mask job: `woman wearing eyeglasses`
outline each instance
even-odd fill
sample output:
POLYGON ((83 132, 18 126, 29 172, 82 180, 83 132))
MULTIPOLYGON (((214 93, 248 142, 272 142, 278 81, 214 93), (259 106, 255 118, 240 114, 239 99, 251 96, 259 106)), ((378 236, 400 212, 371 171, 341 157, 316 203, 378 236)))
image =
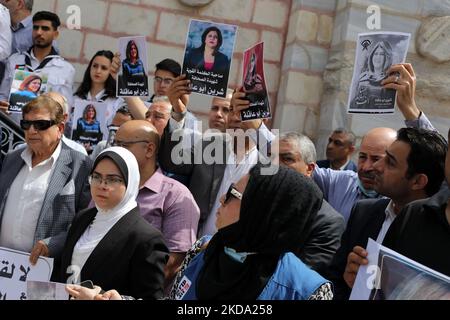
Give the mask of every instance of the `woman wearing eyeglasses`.
MULTIPOLYGON (((69 230, 61 258, 60 282, 77 283, 88 280, 105 289, 115 288, 129 295, 150 299, 162 298, 163 292, 164 273, 163 269, 169 253, 161 234, 141 217, 136 201, 138 193, 140 178, 138 164, 132 153, 122 147, 110 147, 99 154, 94 163, 90 177, 91 195, 95 204, 94 208, 83 210, 77 214, 69 230)), ((67 290, 76 297, 78 292, 69 286, 67 290)))
MULTIPOLYGON (((289 168, 281 167, 275 175, 264 175, 261 165, 257 165, 235 185, 231 185, 228 191, 221 199, 221 206, 218 211, 216 224, 218 231, 204 248, 208 238, 202 237, 187 254, 168 299, 182 300, 258 300, 325 300, 332 299, 331 283, 305 265, 297 256, 301 251, 309 233, 309 229, 322 203, 322 194, 316 185, 309 179, 289 168)), ((113 299, 130 298, 121 295, 114 289, 96 297, 96 299, 113 299)), ((84 295, 90 291, 81 289, 84 295)))

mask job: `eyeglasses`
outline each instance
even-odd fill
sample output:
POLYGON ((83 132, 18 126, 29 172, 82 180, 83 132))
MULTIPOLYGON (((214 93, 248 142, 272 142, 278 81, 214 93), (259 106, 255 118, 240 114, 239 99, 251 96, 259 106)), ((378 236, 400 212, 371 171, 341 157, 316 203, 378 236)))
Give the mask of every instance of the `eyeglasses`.
POLYGON ((40 131, 41 131, 49 129, 49 128, 54 125, 58 123, 57 122, 53 120, 20 120, 20 127, 24 130, 29 130, 33 124, 34 129, 40 131))
POLYGON ((224 203, 225 204, 229 202, 231 198, 232 197, 233 197, 239 200, 242 200, 242 193, 239 192, 236 188, 234 184, 231 184, 225 196, 224 203))
POLYGON ((102 178, 102 176, 98 174, 94 173, 93 174, 89 176, 88 180, 90 185, 96 186, 100 186, 103 182, 105 182, 105 186, 110 187, 116 187, 124 183, 124 182, 121 178, 114 176, 107 176, 106 178, 102 178))
POLYGON ((154 83, 155 82, 159 84, 162 82, 166 85, 170 86, 173 83, 173 79, 171 78, 162 78, 158 76, 157 75, 154 79, 154 83))
POLYGON ((127 148, 127 146, 129 146, 133 144, 140 143, 150 143, 150 141, 143 140, 131 141, 126 141, 114 140, 112 144, 112 146, 117 146, 127 148))

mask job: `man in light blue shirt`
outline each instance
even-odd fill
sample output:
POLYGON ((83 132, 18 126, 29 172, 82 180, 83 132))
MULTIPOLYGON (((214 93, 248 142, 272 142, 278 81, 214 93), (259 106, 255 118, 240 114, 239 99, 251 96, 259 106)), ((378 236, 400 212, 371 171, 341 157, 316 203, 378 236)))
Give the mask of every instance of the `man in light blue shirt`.
POLYGON ((12 53, 19 52, 27 51, 33 44, 32 35, 32 30, 33 26, 31 13, 33 5, 33 0, 18 0, 14 1, 4 0, 0 0, 0 2, 8 8, 10 13, 11 21, 11 29, 13 33, 12 46, 12 53))
MULTIPOLYGON (((328 169, 318 168, 314 171, 313 178, 319 186, 324 194, 324 198, 333 206, 335 210, 342 214, 347 222, 352 208, 357 200, 380 197, 374 189, 375 179, 373 164, 385 155, 385 151, 396 138, 396 131, 389 128, 375 128, 366 133, 362 140, 358 158, 358 173, 349 170, 343 171, 339 171, 328 169)), ((388 73, 393 75, 382 81, 385 88, 397 90, 397 106, 402 113, 405 119, 405 125, 409 127, 422 128, 430 130, 435 130, 431 123, 416 105, 414 99, 416 78, 411 64, 400 64, 394 65, 389 69, 388 73)))

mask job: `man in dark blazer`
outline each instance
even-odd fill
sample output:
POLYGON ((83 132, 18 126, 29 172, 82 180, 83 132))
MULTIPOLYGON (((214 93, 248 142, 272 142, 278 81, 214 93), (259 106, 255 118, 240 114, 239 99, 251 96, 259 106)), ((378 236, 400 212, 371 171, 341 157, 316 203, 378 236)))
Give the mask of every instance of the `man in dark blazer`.
POLYGON ((63 247, 67 230, 76 212, 87 207, 91 198, 89 190, 88 177, 92 163, 88 157, 70 148, 60 140, 64 131, 62 107, 51 98, 41 96, 26 105, 23 109, 23 118, 21 125, 25 132, 27 147, 11 152, 5 157, 0 177, 0 246, 31 252, 30 262, 36 262, 39 256, 56 256, 63 247))
POLYGON ((357 167, 355 163, 350 159, 355 150, 356 137, 355 137, 354 133, 344 128, 338 128, 333 131, 328 140, 326 151, 326 155, 327 159, 317 161, 317 166, 321 168, 330 168, 336 170, 351 170, 357 172, 357 167))
MULTIPOLYGON (((228 134, 220 132, 214 132, 209 134, 205 134, 192 144, 186 145, 193 145, 189 151, 183 146, 187 146, 180 141, 186 137, 181 130, 170 131, 169 124, 165 129, 164 133, 161 139, 161 143, 158 155, 158 161, 162 168, 167 171, 182 175, 186 175, 190 177, 190 182, 188 187, 192 194, 200 209, 199 233, 201 236, 202 228, 210 214, 216 214, 212 211, 217 199, 218 193, 223 183, 227 184, 227 188, 232 181, 223 181, 224 175, 227 168, 227 153, 236 152, 232 149, 231 139, 240 139, 236 136, 232 137, 228 134), (206 160, 203 155, 210 153, 207 151, 211 151, 212 159, 206 160), (224 152, 216 154, 215 152, 220 150, 224 152)), ((227 129, 233 130, 233 132, 246 131, 250 129, 254 130, 256 137, 251 135, 252 141, 245 144, 245 150, 239 149, 239 153, 250 153, 251 146, 255 146, 257 137, 264 141, 259 141, 258 147, 263 146, 265 150, 259 150, 260 155, 267 155, 267 150, 266 148, 273 137, 263 123, 261 119, 251 121, 241 122, 240 117, 241 103, 244 103, 248 108, 248 101, 240 100, 245 94, 237 91, 233 96, 231 103, 230 112, 228 119, 227 129)), ((240 145, 239 143, 233 143, 237 151, 240 145)))
POLYGON ((401 128, 397 134, 397 139, 386 151, 385 157, 376 162, 374 166, 376 177, 375 191, 391 199, 371 199, 358 201, 353 208, 345 231, 341 240, 341 245, 336 254, 326 275, 329 280, 333 281, 335 293, 335 299, 348 299, 360 265, 368 263, 366 247, 369 237, 381 244, 390 226, 404 206, 413 201, 426 198, 436 193, 439 189, 442 183, 444 175, 444 164, 447 147, 446 141, 439 133, 423 129, 409 128, 401 128))
MULTIPOLYGON (((344 218, 324 199, 321 207, 316 217, 311 226, 309 235, 307 236, 303 250, 298 254, 302 261, 314 270, 322 274, 328 267, 336 251, 340 245, 340 240, 345 228, 344 218)), ((278 158, 274 151, 272 156, 276 162, 289 167, 310 178, 316 166, 316 150, 314 144, 307 136, 293 132, 289 132, 281 134, 279 142, 279 147, 274 146, 273 150, 279 150, 278 158)))

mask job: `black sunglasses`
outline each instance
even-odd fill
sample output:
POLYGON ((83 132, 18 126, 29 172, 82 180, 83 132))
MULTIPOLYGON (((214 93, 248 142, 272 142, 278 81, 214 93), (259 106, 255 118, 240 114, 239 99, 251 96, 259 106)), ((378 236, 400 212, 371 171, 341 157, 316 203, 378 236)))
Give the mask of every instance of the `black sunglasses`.
POLYGON ((231 197, 233 197, 237 199, 242 200, 242 196, 243 196, 241 192, 240 192, 236 189, 234 184, 231 184, 225 196, 224 204, 228 203, 229 199, 230 201, 231 197))
POLYGON ((57 123, 56 121, 52 120, 21 120, 20 123, 20 127, 24 130, 29 130, 32 124, 35 129, 40 131, 42 130, 46 130, 57 123))

